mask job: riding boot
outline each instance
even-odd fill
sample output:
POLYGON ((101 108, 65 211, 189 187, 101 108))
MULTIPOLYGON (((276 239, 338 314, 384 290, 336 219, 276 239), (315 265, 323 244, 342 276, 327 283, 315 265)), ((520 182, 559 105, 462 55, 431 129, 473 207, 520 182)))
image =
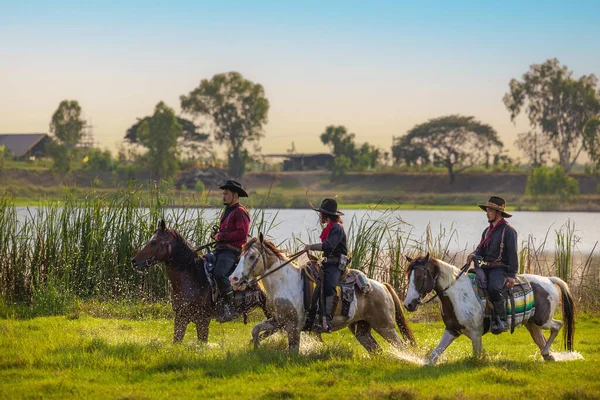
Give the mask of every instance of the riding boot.
POLYGON ((333 317, 333 309, 335 301, 335 295, 331 296, 326 297, 325 302, 326 321, 327 327, 326 332, 329 333, 331 332, 331 324, 333 317))
POLYGON ((491 333, 496 335, 504 332, 508 330, 507 319, 506 306, 504 300, 492 302, 494 310, 494 317, 492 323, 491 329, 491 333))
POLYGON ((231 291, 223 295, 223 311, 221 315, 217 316, 216 320, 221 323, 230 321, 238 317, 239 317, 239 313, 235 309, 234 301, 235 293, 231 291))

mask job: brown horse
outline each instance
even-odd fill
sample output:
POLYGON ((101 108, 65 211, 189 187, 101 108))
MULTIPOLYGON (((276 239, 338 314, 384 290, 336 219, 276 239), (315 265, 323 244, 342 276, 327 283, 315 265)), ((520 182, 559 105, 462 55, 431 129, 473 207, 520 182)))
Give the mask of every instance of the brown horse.
MULTIPOLYGON (((151 238, 131 260, 132 265, 138 270, 142 271, 161 262, 166 264, 168 277, 171 287, 172 306, 175 313, 174 330, 174 343, 181 342, 184 336, 188 324, 193 321, 196 325, 198 340, 205 343, 208 341, 209 325, 211 318, 216 315, 216 305, 213 299, 211 286, 204 267, 204 259, 197 254, 183 237, 176 230, 166 228, 165 221, 161 220, 158 228, 153 234, 151 238)), ((264 307, 264 296, 261 292, 247 297, 238 311, 244 313, 257 306, 264 307)))
MULTIPOLYGON (((275 269, 288 260, 271 242, 263 240, 262 233, 259 238, 252 239, 245 245, 238 266, 230 277, 231 284, 235 287, 242 287, 252 278, 257 277, 268 271, 275 271, 260 281, 267 299, 267 310, 272 314, 272 318, 256 326, 253 330, 254 342, 262 330, 270 334, 272 330, 282 329, 287 333, 289 349, 293 352, 299 352, 300 333, 304 326, 308 314, 304 307, 301 269, 289 264, 277 270, 275 269)), ((377 351, 381 348, 372 335, 373 329, 395 347, 402 347, 407 343, 401 339, 396 330, 397 325, 404 339, 414 344, 414 337, 404 317, 400 301, 391 286, 373 280, 369 280, 373 290, 368 294, 362 294, 358 290, 351 304, 348 318, 339 313, 341 306, 337 307, 332 323, 332 330, 338 330, 347 326, 367 351, 372 352, 377 351)))

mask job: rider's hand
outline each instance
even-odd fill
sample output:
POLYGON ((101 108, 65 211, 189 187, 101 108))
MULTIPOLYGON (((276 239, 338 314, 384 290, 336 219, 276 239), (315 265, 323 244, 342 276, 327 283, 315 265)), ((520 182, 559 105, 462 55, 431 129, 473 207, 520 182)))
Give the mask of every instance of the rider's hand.
POLYGON ((311 249, 311 248, 310 244, 305 244, 304 249, 304 251, 310 251, 311 249))
POLYGON ((507 277, 505 286, 509 289, 513 287, 515 283, 515 278, 509 277, 507 277))
POLYGON ((467 264, 471 264, 473 262, 474 258, 474 253, 470 253, 467 258, 467 264))
POLYGON ((218 241, 217 236, 218 232, 215 232, 211 233, 211 238, 216 241, 217 239, 218 241))

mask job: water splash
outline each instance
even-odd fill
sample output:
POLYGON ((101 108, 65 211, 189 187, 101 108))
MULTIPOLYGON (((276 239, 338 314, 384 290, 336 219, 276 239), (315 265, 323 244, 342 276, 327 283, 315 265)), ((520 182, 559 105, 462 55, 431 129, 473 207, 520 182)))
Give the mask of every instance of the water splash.
POLYGON ((394 348, 391 348, 385 352, 391 355, 398 360, 413 364, 420 366, 426 365, 427 361, 423 358, 414 353, 409 350, 402 350, 394 348))

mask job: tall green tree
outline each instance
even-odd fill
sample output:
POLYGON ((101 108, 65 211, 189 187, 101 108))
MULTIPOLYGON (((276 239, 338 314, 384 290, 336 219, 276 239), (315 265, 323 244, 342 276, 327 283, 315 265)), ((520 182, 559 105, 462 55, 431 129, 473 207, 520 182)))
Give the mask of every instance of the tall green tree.
POLYGON ((148 149, 147 157, 154 179, 162 179, 172 177, 177 170, 178 162, 177 139, 182 136, 183 130, 173 110, 161 101, 156 105, 154 113, 150 118, 142 121, 137 131, 137 137, 140 143, 148 149))
POLYGON ((500 152, 504 144, 499 139, 495 130, 489 125, 480 122, 470 116, 450 115, 429 120, 412 128, 400 141, 410 148, 424 150, 436 165, 444 166, 448 171, 451 184, 455 182, 455 175, 474 165, 483 161, 487 153, 500 152))
POLYGON ((264 90, 261 85, 246 79, 238 72, 229 72, 215 75, 209 80, 205 79, 201 81, 199 86, 186 95, 180 97, 182 110, 191 115, 205 118, 210 124, 216 141, 221 144, 226 143, 229 150, 229 173, 235 177, 241 177, 245 169, 244 147, 247 143, 258 141, 263 135, 263 127, 266 123, 269 107, 269 103, 265 96, 264 90))
POLYGON ((534 64, 530 66, 530 70, 523 75, 522 80, 512 79, 509 85, 509 92, 505 94, 503 101, 513 121, 522 112, 527 114, 531 126, 548 136, 553 146, 558 153, 560 164, 566 172, 570 171, 584 148, 583 137, 583 129, 588 120, 600 113, 600 102, 596 87, 597 79, 593 74, 588 76, 583 75, 578 79, 573 79, 573 72, 569 70, 567 66, 562 66, 557 59, 550 59, 542 64, 534 64))
POLYGON ((395 164, 399 165, 404 164, 409 167, 413 166, 429 164, 430 162, 430 157, 428 152, 422 143, 412 142, 412 139, 407 136, 393 137, 392 154, 395 164))
MULTIPOLYGON (((209 135, 198 131, 199 127, 191 121, 183 118, 177 117, 177 122, 182 126, 182 134, 178 139, 178 150, 184 157, 191 158, 207 158, 211 148, 209 140, 209 135)), ((138 121, 126 131, 125 140, 133 144, 140 144, 138 137, 138 130, 143 123, 149 121, 152 116, 147 116, 143 118, 138 118, 138 121)))
POLYGON ((47 149, 49 154, 53 160, 53 170, 61 172, 66 172, 70 170, 71 163, 77 153, 75 147, 80 140, 86 127, 86 123, 81 114, 82 110, 79 104, 76 100, 63 100, 59 105, 52 117, 50 124, 50 131, 53 135, 53 140, 48 144, 47 149))
POLYGON ((368 143, 364 143, 360 146, 355 143, 355 133, 349 133, 345 126, 337 126, 331 125, 326 127, 325 131, 321 134, 320 138, 322 143, 329 146, 333 155, 337 158, 343 156, 348 160, 343 160, 340 165, 344 165, 347 170, 351 168, 361 170, 363 170, 376 167, 380 162, 382 155, 381 150, 373 146, 368 143), (350 165, 346 166, 347 162, 350 165))

